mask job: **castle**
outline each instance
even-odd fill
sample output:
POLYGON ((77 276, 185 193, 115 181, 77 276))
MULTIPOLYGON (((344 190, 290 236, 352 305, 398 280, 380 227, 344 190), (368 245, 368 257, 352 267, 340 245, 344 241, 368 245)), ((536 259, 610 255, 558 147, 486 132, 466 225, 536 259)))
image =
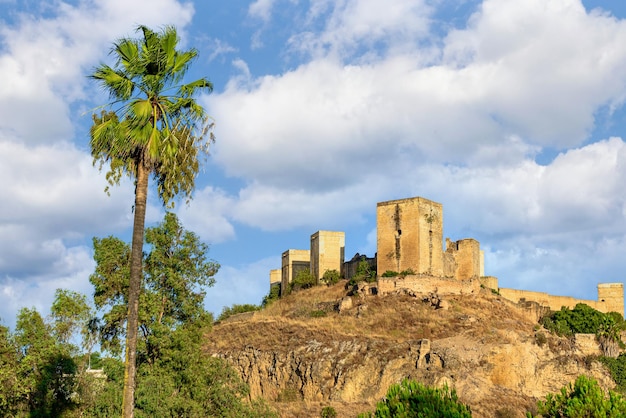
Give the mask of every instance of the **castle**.
POLYGON ((345 233, 336 231, 317 231, 311 237, 309 250, 290 249, 282 253, 282 269, 270 270, 270 286, 280 285, 281 298, 288 293, 289 285, 300 271, 309 270, 318 283, 327 270, 336 270, 347 280, 355 275, 357 264, 366 261, 377 269, 376 285, 371 287, 378 294, 386 294, 404 289, 423 294, 436 293, 440 295, 470 294, 479 292, 481 288, 489 288, 514 303, 534 302, 551 310, 558 310, 564 306, 572 309, 577 303, 584 303, 601 312, 618 312, 624 315, 624 292, 623 283, 598 283, 598 299, 594 301, 523 290, 499 288, 497 278, 484 275, 484 255, 477 240, 471 238, 452 241, 446 237, 446 249, 442 250, 443 238, 443 208, 441 204, 421 197, 410 198, 377 203, 377 253, 373 259, 358 254, 351 260, 345 262, 345 233), (384 277, 386 272, 403 273, 392 277, 384 277))

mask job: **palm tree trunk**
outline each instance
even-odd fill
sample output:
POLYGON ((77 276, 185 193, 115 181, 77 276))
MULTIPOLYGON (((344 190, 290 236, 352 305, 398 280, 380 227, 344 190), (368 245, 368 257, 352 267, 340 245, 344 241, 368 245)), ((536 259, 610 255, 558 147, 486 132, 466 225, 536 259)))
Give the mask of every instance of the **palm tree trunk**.
POLYGON ((142 269, 145 220, 149 172, 142 162, 139 162, 137 168, 135 196, 134 219, 131 253, 130 280, 129 284, 127 330, 126 337, 126 351, 123 396, 122 412, 124 418, 132 418, 134 411, 134 393, 135 389, 137 342, 138 330, 138 314, 139 298, 142 281, 142 269))

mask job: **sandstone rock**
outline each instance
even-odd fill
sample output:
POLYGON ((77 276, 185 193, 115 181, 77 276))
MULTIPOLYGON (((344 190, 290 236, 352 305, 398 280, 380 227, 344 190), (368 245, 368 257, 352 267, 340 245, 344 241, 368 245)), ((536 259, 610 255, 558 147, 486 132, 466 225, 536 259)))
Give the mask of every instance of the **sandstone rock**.
POLYGON ((351 309, 353 306, 353 302, 351 297, 349 296, 345 296, 347 297, 342 298, 339 304, 339 312, 342 313, 346 310, 351 309))

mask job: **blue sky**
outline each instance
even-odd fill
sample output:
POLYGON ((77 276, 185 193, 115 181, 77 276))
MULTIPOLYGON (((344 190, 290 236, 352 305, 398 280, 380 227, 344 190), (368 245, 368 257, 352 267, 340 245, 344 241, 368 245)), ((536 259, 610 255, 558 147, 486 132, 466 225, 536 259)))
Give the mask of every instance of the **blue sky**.
MULTIPOLYGON (((347 258, 357 252, 374 255, 376 202, 420 195, 444 204, 444 237, 478 239, 486 253, 485 274, 497 276, 501 286, 595 299, 597 282, 620 282, 624 279, 626 228, 626 144, 623 139, 626 125, 626 6, 618 1, 592 0, 466 0, 260 0, 254 1, 94 0, 70 1, 0 0, 0 285, 0 319, 11 327, 20 306, 47 311, 56 288, 68 288, 91 294, 88 278, 93 269, 91 237, 113 235, 128 238, 131 226, 132 186, 128 180, 106 196, 104 175, 92 166, 87 142, 91 111, 108 100, 85 76, 107 56, 113 40, 132 35, 138 23, 155 28, 169 23, 178 27, 183 48, 193 46, 201 52, 188 77, 207 76, 215 85, 214 93, 197 98, 215 119, 217 141, 199 177, 193 202, 175 209, 185 226, 210 244, 210 256, 222 265, 215 287, 208 290, 206 306, 215 313, 234 303, 259 303, 268 290, 270 268, 280 268, 280 253, 289 248, 308 248, 309 236, 317 230, 345 230, 347 258)), ((147 222, 159 222, 164 212, 152 192, 147 222)))

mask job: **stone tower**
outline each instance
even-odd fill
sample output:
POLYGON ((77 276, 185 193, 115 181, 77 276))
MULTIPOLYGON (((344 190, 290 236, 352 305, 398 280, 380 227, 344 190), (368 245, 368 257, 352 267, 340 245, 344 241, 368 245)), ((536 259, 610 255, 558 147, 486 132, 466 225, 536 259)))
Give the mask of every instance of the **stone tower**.
POLYGON ((604 312, 617 312, 624 315, 624 288, 623 283, 602 283, 597 285, 598 293, 598 304, 604 304, 605 310, 604 312))
POLYGON ((417 197, 377 203, 377 274, 382 275, 386 270, 400 272, 410 269, 417 274, 426 274, 438 277, 443 277, 443 212, 441 204, 421 197, 417 197))
POLYGON ((288 294, 289 285, 296 276, 299 271, 310 269, 310 250, 304 250, 290 249, 282 253, 281 295, 282 296, 288 294))
POLYGON ((344 262, 345 244, 345 233, 336 231, 318 231, 311 235, 310 244, 310 265, 311 272, 316 279, 318 283, 327 270, 335 270, 341 274, 344 262))

